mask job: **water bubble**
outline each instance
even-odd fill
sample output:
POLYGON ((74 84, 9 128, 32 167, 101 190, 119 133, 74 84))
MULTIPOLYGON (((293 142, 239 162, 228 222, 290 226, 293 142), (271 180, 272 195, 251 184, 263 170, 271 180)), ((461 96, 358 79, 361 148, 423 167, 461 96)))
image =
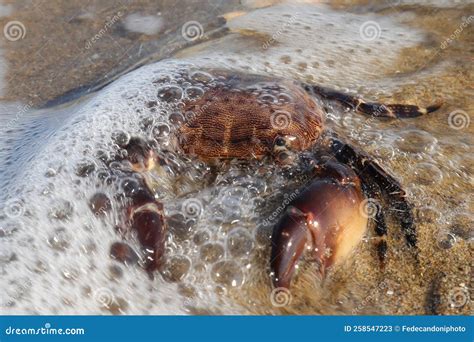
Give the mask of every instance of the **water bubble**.
POLYGON ((145 117, 140 120, 140 126, 142 130, 146 131, 150 129, 154 125, 155 121, 153 117, 145 117))
POLYGON ((109 278, 112 280, 117 281, 121 278, 123 277, 123 271, 121 267, 117 265, 110 265, 108 269, 109 273, 109 278))
POLYGON ((451 249, 456 243, 456 238, 453 234, 449 233, 439 238, 438 245, 441 249, 451 249))
POLYGON ((90 175, 95 171, 96 167, 96 165, 94 161, 89 160, 85 160, 78 163, 78 165, 76 167, 76 175, 79 177, 86 177, 90 175))
POLYGON ((220 244, 214 243, 210 243, 203 245, 200 250, 200 254, 201 260, 207 263, 213 263, 220 259, 224 256, 224 249, 220 244))
POLYGON ((263 104, 274 104, 278 102, 278 101, 277 97, 269 93, 263 93, 258 97, 258 101, 263 104))
POLYGON ((173 112, 175 113, 170 114, 169 119, 170 123, 171 123, 174 125, 180 126, 181 125, 185 122, 185 118, 184 117, 181 113, 177 112, 173 112))
POLYGON ((106 215, 111 209, 111 202, 107 195, 99 192, 93 195, 89 202, 89 206, 95 216, 100 217, 106 215))
POLYGON ((167 86, 160 87, 158 90, 157 95, 159 99, 165 102, 172 102, 181 100, 183 95, 182 89, 180 87, 172 85, 165 85, 167 86))
POLYGON ((412 153, 421 153, 423 152, 428 153, 432 153, 437 145, 437 141, 432 135, 427 132, 419 130, 409 130, 400 132, 400 137, 394 143, 399 147, 401 151, 412 153))
POLYGON ((192 232, 192 224, 195 222, 192 220, 187 220, 185 216, 181 214, 174 214, 167 219, 167 223, 170 231, 175 239, 178 241, 187 241, 190 239, 192 232))
POLYGON ((21 230, 24 228, 24 224, 21 220, 13 219, 11 220, 4 220, 0 221, 0 238, 8 237, 12 235, 16 232, 21 230))
POLYGON ((467 213, 462 214, 457 214, 454 219, 454 221, 450 228, 451 233, 467 241, 474 240, 474 230, 472 229, 473 225, 473 217, 467 213))
POLYGON ((248 256, 251 252, 254 246, 253 239, 247 231, 243 229, 236 229, 231 232, 227 239, 227 248, 230 254, 234 257, 239 257, 248 256))
POLYGON ((138 96, 139 92, 137 89, 128 89, 126 92, 122 93, 122 97, 125 99, 129 100, 134 98, 138 96))
POLYGON ((71 238, 67 232, 65 228, 61 227, 56 229, 55 230, 53 235, 49 237, 47 241, 49 246, 54 249, 60 251, 62 251, 66 249, 70 246, 70 242, 71 238))
POLYGON ((431 223, 435 223, 440 219, 441 215, 437 209, 433 207, 428 206, 424 206, 417 209, 416 212, 417 219, 421 222, 431 223))
POLYGON ((294 101, 291 95, 283 92, 278 94, 278 103, 283 105, 286 104, 292 103, 294 101))
POLYGON ((194 81, 203 83, 205 84, 210 82, 214 80, 213 76, 210 74, 206 72, 202 71, 195 71, 190 74, 190 78, 194 81))
POLYGON ((161 84, 170 83, 171 81, 171 76, 166 74, 162 74, 164 75, 158 75, 152 82, 152 83, 157 84, 161 84))
POLYGON ((438 167, 433 164, 429 163, 418 163, 414 170, 414 175, 416 178, 416 183, 419 184, 426 185, 439 184, 443 177, 442 171, 438 167))
POLYGON ((80 273, 78 269, 77 269, 73 266, 70 265, 70 266, 63 268, 61 271, 62 276, 67 280, 74 280, 78 279, 80 273))
POLYGON ((48 169, 45 173, 45 177, 50 178, 55 177, 57 175, 57 171, 56 170, 52 168, 48 168, 48 169))
POLYGON ((118 145, 122 147, 126 146, 130 141, 131 137, 129 133, 122 131, 116 131, 112 133, 112 140, 118 145))
POLYGON ((170 126, 164 123, 157 123, 152 129, 152 134, 153 138, 158 139, 167 138, 170 132, 170 126))
POLYGON ((186 87, 185 92, 186 96, 191 99, 195 99, 202 96, 204 94, 204 90, 202 88, 194 86, 191 86, 187 88, 186 87))
POLYGON ((244 275, 242 271, 240 266, 236 262, 229 260, 221 261, 215 264, 212 270, 211 276, 214 281, 218 284, 228 287, 240 287, 244 282, 244 275))
POLYGON ((389 145, 376 144, 376 145, 373 149, 373 153, 379 158, 382 160, 389 160, 395 156, 395 151, 393 147, 389 145))
POLYGON ((74 212, 74 207, 72 203, 68 201, 64 200, 60 200, 59 203, 50 210, 49 217, 60 221, 65 221, 70 220, 74 212))
POLYGON ((206 231, 200 231, 196 233, 193 238, 193 242, 197 245, 201 245, 209 241, 210 237, 209 233, 206 231))
POLYGON ((128 244, 121 242, 116 242, 111 245, 110 250, 110 256, 114 259, 127 265, 134 265, 138 263, 139 259, 139 257, 137 253, 128 244))
POLYGON ((166 281, 173 282, 178 282, 182 280, 188 273, 191 266, 191 260, 185 256, 173 256, 167 260, 161 273, 163 277, 166 281))

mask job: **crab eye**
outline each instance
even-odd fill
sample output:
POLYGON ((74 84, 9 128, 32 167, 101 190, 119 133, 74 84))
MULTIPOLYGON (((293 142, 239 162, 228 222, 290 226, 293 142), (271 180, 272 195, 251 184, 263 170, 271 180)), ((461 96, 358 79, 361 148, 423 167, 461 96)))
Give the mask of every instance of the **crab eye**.
POLYGON ((277 137, 275 141, 275 144, 278 146, 285 146, 286 142, 284 138, 280 137, 277 137))

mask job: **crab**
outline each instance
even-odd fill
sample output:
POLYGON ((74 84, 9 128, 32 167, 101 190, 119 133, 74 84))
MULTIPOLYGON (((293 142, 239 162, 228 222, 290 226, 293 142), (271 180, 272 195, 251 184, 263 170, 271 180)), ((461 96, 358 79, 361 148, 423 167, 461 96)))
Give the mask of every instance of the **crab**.
MULTIPOLYGON (((362 209, 372 199, 384 199, 385 209, 390 209, 399 221, 409 247, 416 249, 417 236, 411 206, 400 183, 365 152, 344 142, 324 125, 325 110, 320 101, 335 100, 357 112, 373 117, 386 118, 412 118, 438 110, 440 103, 423 109, 413 105, 391 104, 387 105, 365 101, 359 98, 321 87, 286 79, 213 70, 208 73, 194 73, 190 80, 201 89, 184 100, 181 109, 185 120, 172 136, 173 146, 186 156, 190 155, 212 165, 235 159, 245 161, 268 158, 283 166, 304 163, 311 177, 303 189, 288 205, 272 232, 270 267, 273 287, 289 288, 300 260, 308 253, 322 277, 326 277, 328 269, 344 261, 359 243, 368 228, 369 217, 362 209)), ((164 251, 167 229, 161 203, 156 200, 144 174, 163 162, 154 152, 152 143, 136 136, 123 144, 126 154, 117 160, 128 165, 122 173, 135 176, 133 181, 124 187, 126 194, 124 227, 118 229, 122 233, 131 230, 135 232, 145 252, 144 268, 151 274, 160 268, 165 258, 164 251)), ((374 216, 377 254, 383 267, 387 252, 385 210, 376 210, 374 216)), ((172 102, 180 99, 170 86, 158 95, 164 101, 172 102)), ((130 251, 122 246, 115 246, 115 258, 130 259, 130 251)))

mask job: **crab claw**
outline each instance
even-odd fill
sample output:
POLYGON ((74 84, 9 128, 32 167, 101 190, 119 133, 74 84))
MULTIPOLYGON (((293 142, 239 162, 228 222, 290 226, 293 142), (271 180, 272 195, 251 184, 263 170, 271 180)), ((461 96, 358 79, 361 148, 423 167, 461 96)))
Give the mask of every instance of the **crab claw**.
POLYGON ((311 259, 319 265, 319 271, 321 278, 325 277, 326 269, 340 262, 346 258, 362 238, 367 226, 367 218, 360 206, 364 199, 359 180, 351 169, 341 164, 333 163, 322 171, 322 178, 316 179, 289 204, 287 210, 274 229, 272 237, 271 268, 274 286, 289 288, 296 266, 306 250, 310 255, 311 259))
POLYGON ((148 142, 141 138, 137 137, 132 137, 129 142, 122 147, 127 151, 127 155, 125 158, 131 165, 132 170, 139 173, 148 171, 152 170, 155 166, 156 156, 152 148, 148 142))
POLYGON ((145 268, 150 274, 154 271, 158 269, 162 262, 163 252, 165 247, 166 231, 167 230, 163 216, 163 205, 157 201, 153 193, 147 185, 144 177, 138 177, 134 179, 125 181, 123 185, 125 198, 127 198, 126 203, 126 217, 127 227, 135 233, 144 253, 145 261, 145 268))
POLYGON ((161 206, 155 203, 149 203, 134 210, 133 211, 130 219, 131 227, 136 233, 139 241, 144 250, 145 258, 145 268, 147 272, 151 273, 159 268, 162 262, 163 253, 165 244, 165 226, 163 218, 161 206))

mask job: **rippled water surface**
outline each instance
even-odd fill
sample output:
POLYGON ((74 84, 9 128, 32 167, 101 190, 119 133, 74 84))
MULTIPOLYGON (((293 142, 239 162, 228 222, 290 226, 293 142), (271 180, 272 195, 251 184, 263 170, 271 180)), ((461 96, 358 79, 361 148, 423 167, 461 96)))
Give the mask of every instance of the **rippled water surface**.
MULTIPOLYGON (((8 67, 1 70, 0 189, 0 261, 1 313, 84 314, 468 314, 472 306, 469 297, 473 234, 472 172, 473 54, 473 3, 440 1, 334 2, 326 5, 315 1, 282 2, 252 1, 200 4, 191 2, 175 5, 164 1, 154 4, 103 3, 103 7, 66 5, 1 5, 2 25, 16 25, 15 31, 5 32, 0 55, 8 67), (309 259, 301 263, 291 291, 277 294, 271 288, 269 262, 271 229, 294 191, 305 184, 304 174, 290 174, 268 159, 244 164, 234 161, 216 168, 178 150, 175 141, 177 130, 187 117, 182 104, 218 82, 221 73, 258 74, 317 84, 379 102, 408 103, 423 106, 443 102, 441 109, 426 116, 403 120, 377 120, 360 115, 332 102, 320 103, 327 108, 326 126, 351 144, 364 149, 400 181, 414 207, 418 236, 418 252, 407 247, 398 223, 389 216, 388 259, 383 270, 377 259, 372 226, 351 257, 331 270, 323 283, 309 259), (169 228, 164 268, 152 278, 136 263, 123 264, 110 257, 111 244, 123 240, 115 228, 124 219, 120 203, 113 200, 107 215, 94 215, 90 208, 90 198, 99 191, 114 199, 132 179, 111 178, 103 161, 122 153, 117 140, 134 136, 154 140, 155 152, 168 162, 147 173, 151 187, 162 204, 169 228), (55 21, 49 29, 34 19, 41 13, 51 13, 55 21)), ((123 238, 137 253, 141 248, 132 233, 123 238)))

